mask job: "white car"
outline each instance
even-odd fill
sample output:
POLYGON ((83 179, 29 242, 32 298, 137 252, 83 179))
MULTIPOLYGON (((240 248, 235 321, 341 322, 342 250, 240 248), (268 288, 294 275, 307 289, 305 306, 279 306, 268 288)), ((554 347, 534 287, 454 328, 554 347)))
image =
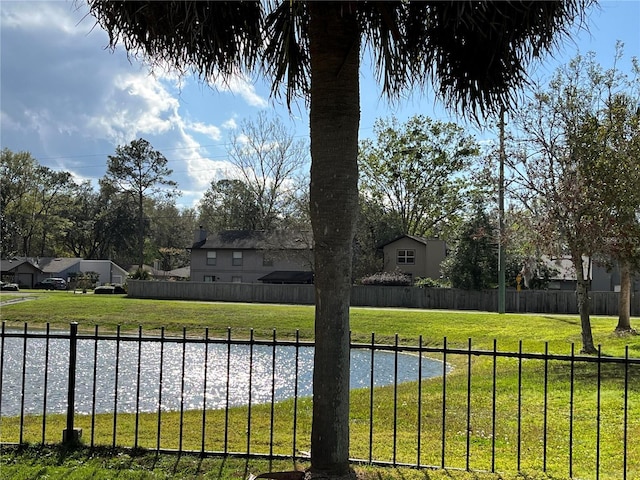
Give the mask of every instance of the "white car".
POLYGON ((15 283, 0 282, 0 290, 5 291, 19 291, 19 285, 15 283))

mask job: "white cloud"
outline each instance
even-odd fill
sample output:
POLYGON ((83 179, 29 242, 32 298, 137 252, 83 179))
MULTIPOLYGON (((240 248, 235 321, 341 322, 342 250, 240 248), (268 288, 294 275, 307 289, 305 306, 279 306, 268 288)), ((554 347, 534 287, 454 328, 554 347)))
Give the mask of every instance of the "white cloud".
POLYGON ((238 126, 235 117, 233 117, 223 122, 222 127, 225 129, 229 130, 233 130, 237 128, 238 126))
POLYGON ((209 157, 208 153, 192 135, 187 132, 188 128, 184 123, 180 122, 177 126, 179 133, 179 139, 176 140, 173 155, 175 159, 173 162, 175 171, 179 170, 181 173, 185 173, 189 180, 188 184, 184 185, 183 191, 192 191, 200 192, 201 196, 212 181, 224 175, 226 170, 230 169, 230 164, 225 160, 215 160, 209 157))
POLYGON ((194 156, 187 161, 189 174, 193 181, 193 186, 202 191, 203 191, 214 181, 229 177, 234 167, 227 160, 215 160, 207 158, 199 157, 194 156))
POLYGON ((219 80, 215 82, 211 82, 211 85, 218 90, 224 92, 228 92, 239 96, 244 99, 247 104, 254 107, 263 108, 268 107, 268 100, 257 93, 254 85, 247 79, 243 76, 237 75, 224 80, 219 80))
POLYGON ((80 134, 88 137, 105 139, 115 144, 123 144, 141 136, 160 135, 170 133, 181 120, 178 113, 179 102, 159 79, 141 72, 139 73, 121 73, 114 76, 110 82, 97 91, 93 105, 86 107, 83 112, 76 112, 72 119, 81 126, 80 134))
POLYGON ((148 66, 128 57, 123 48, 108 50, 108 35, 97 26, 83 4, 50 1, 46 2, 3 2, 0 6, 0 23, 2 72, 0 113, 3 146, 16 151, 29 150, 44 166, 72 172, 76 180, 91 180, 94 184, 105 172, 107 156, 113 154, 116 146, 126 144, 137 137, 144 137, 169 159, 174 179, 185 193, 184 202, 196 202, 213 180, 238 177, 231 164, 227 161, 222 141, 225 131, 237 128, 236 118, 268 105, 267 101, 245 77, 232 77, 228 82, 209 86, 190 76, 183 77, 172 71, 157 67, 151 75, 148 66))
POLYGON ((241 132, 236 136, 236 140, 239 144, 243 145, 247 145, 251 143, 251 139, 246 134, 241 132))
MULTIPOLYGON (((71 10, 76 10, 71 2, 42 2, 16 1, 11 3, 10 8, 7 8, 7 2, 1 2, 5 4, 0 10, 3 28, 10 28, 48 30, 53 30, 66 35, 75 35, 79 34, 76 21, 70 14, 71 10)), ((77 11, 83 15, 86 13, 87 9, 83 4, 77 11)))
POLYGON ((213 125, 208 125, 200 122, 187 123, 187 128, 196 132, 204 135, 214 140, 221 140, 221 132, 220 128, 213 125))

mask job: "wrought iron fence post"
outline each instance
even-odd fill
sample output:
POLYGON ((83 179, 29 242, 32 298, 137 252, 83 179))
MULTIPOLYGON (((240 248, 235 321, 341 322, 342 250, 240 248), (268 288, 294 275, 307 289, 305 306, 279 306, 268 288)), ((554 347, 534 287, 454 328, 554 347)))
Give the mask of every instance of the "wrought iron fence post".
POLYGON ((68 388, 66 429, 63 432, 62 442, 66 444, 78 444, 82 435, 82 429, 74 429, 75 398, 76 369, 77 353, 77 340, 78 322, 70 322, 69 363, 68 388))

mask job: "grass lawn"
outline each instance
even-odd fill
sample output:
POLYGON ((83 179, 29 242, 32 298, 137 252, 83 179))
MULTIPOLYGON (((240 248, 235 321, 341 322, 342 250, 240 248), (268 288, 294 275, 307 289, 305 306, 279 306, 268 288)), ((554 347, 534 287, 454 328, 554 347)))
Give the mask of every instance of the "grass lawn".
MULTIPOLYGON (((511 358, 472 357, 470 368, 467 355, 450 355, 446 361, 455 367, 447 378, 446 451, 447 465, 456 469, 445 472, 359 467, 358 472, 366 479, 460 478, 545 479, 567 477, 569 378, 568 363, 551 363, 547 366, 548 394, 543 397, 544 362, 525 360, 522 365, 522 471, 530 473, 518 475, 514 461, 516 450, 518 362, 511 358), (471 469, 491 470, 491 449, 496 450, 496 469, 502 476, 464 473, 466 442, 470 441, 471 469), (467 367, 472 369, 472 433, 467 436, 466 411, 467 367), (543 421, 547 428, 547 472, 541 474, 542 438, 543 421), (495 369, 497 394, 495 407, 491 399, 495 369), (498 419, 494 438, 492 431, 493 408, 498 419), (546 403, 547 417, 542 414, 546 403)), ((275 328, 279 339, 292 338, 298 330, 302 340, 313 340, 313 307, 296 306, 141 300, 120 296, 27 291, 16 294, 2 291, 1 319, 10 326, 44 327, 68 329, 69 321, 78 322, 81 331, 93 332, 96 324, 104 334, 120 325, 123 332, 136 332, 140 324, 144 333, 155 333, 164 326, 168 335, 181 335, 185 326, 189 335, 202 336, 206 327, 210 337, 224 337, 230 327, 234 338, 247 337, 253 328, 255 337, 271 339, 275 328), (5 300, 31 296, 32 300, 7 304, 5 300)), ((352 308, 351 315, 352 340, 368 344, 374 331, 377 343, 393 344, 396 333, 401 344, 416 345, 420 336, 424 345, 441 347, 446 336, 448 347, 466 349, 470 338, 474 349, 492 350, 496 338, 499 352, 518 352, 521 340, 524 353, 569 354, 573 342, 578 353, 580 346, 580 326, 578 317, 561 315, 535 315, 393 309, 352 308)), ((50 450, 41 455, 29 450, 4 452, 0 461, 0 478, 109 478, 116 470, 118 478, 244 478, 251 472, 291 469, 291 462, 270 466, 268 462, 210 459, 142 454, 120 451, 118 455, 50 450), (88 469, 83 476, 69 476, 69 464, 88 469)), ((398 461, 410 463, 416 458, 417 382, 400 385, 396 393, 390 386, 374 390, 374 458, 391 459, 393 404, 399 405, 396 437, 398 461)), ((574 476, 594 478, 597 401, 595 364, 576 367, 574 410, 574 476)), ((619 426, 622 386, 619 365, 602 365, 600 405, 600 478, 621 478, 621 432, 619 426)), ((422 384, 421 463, 440 465, 442 411, 442 382, 439 378, 422 384)), ((640 438, 640 368, 629 368, 630 381, 628 433, 628 478, 640 477, 640 445, 631 439, 640 438)), ((602 344, 602 355, 624 356, 626 346, 631 357, 640 357, 640 337, 613 335, 617 319, 609 317, 592 317, 595 344, 602 344)), ((365 389, 352 392, 352 456, 366 458, 368 450, 370 392, 365 389)), ((252 413, 252 452, 268 444, 269 422, 268 406, 256 406, 252 413)), ((238 408, 230 412, 230 451, 240 451, 246 443, 246 409, 238 408)), ((201 436, 201 413, 187 411, 182 427, 186 433, 185 449, 198 450, 201 436)), ((309 449, 310 399, 302 399, 299 403, 299 450, 309 449)), ((111 445, 113 415, 98 415, 95 429, 96 445, 111 445)), ((139 446, 155 448, 155 415, 142 415, 139 446)), ((132 416, 118 415, 118 445, 132 445, 132 416)), ((275 431, 285 431, 294 403, 286 401, 276 405, 275 431)), ((175 438, 180 424, 176 412, 163 414, 163 438, 175 438)), ((65 419, 51 415, 47 417, 47 442, 57 442, 65 419)), ((28 441, 38 442, 42 417, 27 418, 25 429, 28 441)), ((0 440, 14 441, 17 419, 4 419, 0 425, 0 440)), ((206 449, 220 449, 221 431, 210 426, 206 449)), ((290 439, 278 433, 273 442, 277 453, 289 453, 290 439)), ((207 417, 213 426, 223 424, 223 411, 211 411, 207 417)), ((88 416, 77 421, 87 434, 91 426, 88 416)))
MULTIPOLYGON (((202 479, 230 480, 247 479, 264 472, 277 471, 304 470, 309 464, 285 460, 244 459, 236 457, 218 458, 202 458, 192 455, 174 455, 140 451, 104 449, 81 449, 67 450, 63 447, 29 447, 18 449, 12 447, 0 452, 0 477, 4 480, 83 480, 87 479, 104 480, 156 480, 179 479, 189 480, 202 479)), ((524 472, 520 474, 499 474, 476 473, 452 470, 420 470, 409 468, 381 468, 359 465, 354 465, 359 480, 566 480, 566 477, 556 477, 539 472, 524 472)))
MULTIPOLYGON (((78 322, 80 331, 92 332, 97 324, 101 331, 114 331, 119 324, 123 331, 136 332, 141 325, 144 332, 155 333, 163 326, 167 334, 180 335, 185 327, 190 335, 201 336, 207 327, 211 336, 225 337, 230 327, 234 338, 248 337, 251 328, 257 338, 271 339, 275 328, 279 338, 293 338, 297 329, 302 340, 313 340, 313 306, 247 304, 131 299, 121 295, 107 295, 77 294, 67 291, 35 292, 23 291, 19 293, 5 292, 0 293, 0 301, 4 302, 8 299, 29 298, 34 300, 2 305, 0 317, 8 326, 21 327, 26 321, 31 328, 44 327, 47 322, 53 328, 68 329, 70 322, 78 322)), ((466 347, 469 337, 477 348, 492 348, 494 339, 498 339, 498 350, 517 351, 519 340, 523 341, 523 352, 543 352, 547 341, 550 353, 569 353, 572 342, 576 344, 576 351, 580 350, 580 324, 578 316, 560 315, 500 314, 495 313, 404 309, 378 309, 358 307, 351 309, 352 340, 356 342, 371 342, 371 333, 375 332, 377 343, 393 343, 394 337, 398 333, 400 343, 415 345, 421 335, 425 345, 442 345, 443 338, 447 337, 448 345, 466 347)), ((611 317, 595 317, 591 318, 595 344, 602 344, 603 354, 620 356, 624 355, 624 346, 629 345, 632 355, 640 356, 640 339, 636 337, 619 337, 613 334, 617 319, 611 317)), ((638 318, 632 320, 632 325, 640 323, 638 318)))

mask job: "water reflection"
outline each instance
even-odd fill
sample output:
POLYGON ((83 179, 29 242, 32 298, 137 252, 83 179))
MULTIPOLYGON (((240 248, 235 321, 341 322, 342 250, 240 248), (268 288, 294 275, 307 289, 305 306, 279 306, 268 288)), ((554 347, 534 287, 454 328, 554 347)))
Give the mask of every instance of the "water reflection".
MULTIPOLYGON (((207 352, 203 343, 136 342, 128 341, 99 340, 96 351, 94 340, 78 339, 76 385, 76 413, 84 414, 112 412, 151 412, 172 410, 187 409, 217 408, 263 403, 291 398, 295 396, 297 368, 297 396, 310 396, 312 392, 313 349, 309 346, 296 348, 292 346, 277 346, 209 344, 207 352), (94 357, 96 367, 94 384, 94 357)), ((47 413, 66 413, 69 340, 50 339, 48 346, 44 338, 29 338, 27 342, 24 389, 24 407, 22 403, 23 338, 6 338, 4 344, 0 412, 2 416, 17 416, 23 407, 25 414, 41 414, 46 407, 47 413), (45 362, 47 347, 49 362, 45 373, 45 362), (47 374, 46 406, 44 386, 47 374)), ((371 352, 367 350, 351 350, 351 389, 369 387, 371 380, 371 352)), ((375 351, 374 359, 374 386, 381 386, 394 384, 395 356, 392 352, 375 351)), ((397 358, 397 382, 417 381, 419 356, 399 354, 397 358)), ((422 358, 423 379, 441 375, 443 364, 434 360, 422 358)))

